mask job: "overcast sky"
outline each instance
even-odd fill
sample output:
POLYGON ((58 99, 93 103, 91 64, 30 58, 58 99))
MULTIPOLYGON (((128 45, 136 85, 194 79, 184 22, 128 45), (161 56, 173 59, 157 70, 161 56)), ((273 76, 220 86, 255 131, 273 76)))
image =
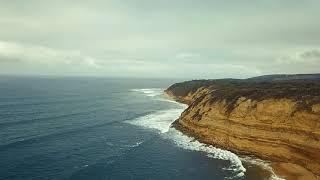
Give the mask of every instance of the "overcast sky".
POLYGON ((64 0, 0 0, 0 74, 83 76, 131 77, 156 77, 193 79, 204 78, 223 78, 228 77, 241 78, 265 74, 282 73, 319 73, 320 67, 320 0, 238 0, 201 0, 96 0, 78 1, 64 0))

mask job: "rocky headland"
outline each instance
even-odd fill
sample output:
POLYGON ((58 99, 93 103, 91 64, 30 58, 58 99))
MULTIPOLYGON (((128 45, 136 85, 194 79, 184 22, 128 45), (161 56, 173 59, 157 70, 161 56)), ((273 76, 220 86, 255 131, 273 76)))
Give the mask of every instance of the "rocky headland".
POLYGON ((299 176, 286 173, 293 167, 297 169, 301 168, 314 174, 308 174, 308 179, 316 179, 320 174, 320 74, 310 74, 306 75, 272 75, 246 79, 193 80, 174 84, 164 91, 174 100, 190 105, 173 124, 175 128, 191 136, 195 137, 202 142, 226 149, 240 154, 251 155, 274 162, 273 166, 279 174, 287 177, 287 179, 303 179, 304 175, 299 176))

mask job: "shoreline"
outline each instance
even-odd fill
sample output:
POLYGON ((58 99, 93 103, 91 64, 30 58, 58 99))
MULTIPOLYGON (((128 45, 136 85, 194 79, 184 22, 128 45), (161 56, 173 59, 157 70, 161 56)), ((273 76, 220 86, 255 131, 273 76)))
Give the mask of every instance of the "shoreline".
POLYGON ((269 165, 269 163, 267 163, 265 159, 261 159, 251 155, 251 158, 250 155, 250 154, 243 153, 239 153, 233 150, 227 149, 223 147, 212 144, 206 143, 208 142, 203 141, 199 135, 194 134, 184 127, 179 124, 177 118, 170 126, 177 130, 184 134, 184 135, 192 137, 201 143, 208 145, 213 145, 213 146, 221 149, 230 151, 234 153, 238 156, 239 156, 240 160, 244 162, 244 164, 248 164, 259 167, 261 171, 261 173, 265 173, 265 177, 271 180, 284 180, 277 174, 276 174, 272 166, 269 165), (251 159, 256 159, 261 160, 264 162, 262 163, 256 163, 255 160, 251 160, 251 159), (250 156, 250 160, 245 160, 243 159, 250 156), (268 168, 266 168, 266 164, 268 164, 268 168))
MULTIPOLYGON (((244 152, 231 149, 226 149, 225 147, 217 146, 218 145, 208 143, 202 140, 201 135, 198 135, 186 128, 182 125, 179 123, 180 115, 177 120, 176 120, 171 124, 171 128, 172 127, 186 135, 194 138, 200 142, 209 145, 213 145, 216 147, 223 149, 229 150, 236 153, 241 157, 241 156, 245 156, 249 157, 252 156, 260 160, 265 161, 267 161, 264 163, 268 164, 268 168, 262 167, 265 165, 260 165, 256 163, 243 160, 247 163, 254 165, 259 166, 264 170, 268 171, 269 173, 266 178, 279 180, 283 179, 288 180, 320 180, 320 177, 314 174, 303 167, 299 165, 291 163, 284 162, 272 161, 272 158, 268 159, 262 158, 259 157, 254 154, 244 152), (267 163, 268 160, 271 163, 267 163)), ((166 92, 165 91, 165 95, 170 98, 170 99, 179 103, 185 104, 188 106, 190 105, 186 102, 180 101, 176 98, 170 95, 166 92)))

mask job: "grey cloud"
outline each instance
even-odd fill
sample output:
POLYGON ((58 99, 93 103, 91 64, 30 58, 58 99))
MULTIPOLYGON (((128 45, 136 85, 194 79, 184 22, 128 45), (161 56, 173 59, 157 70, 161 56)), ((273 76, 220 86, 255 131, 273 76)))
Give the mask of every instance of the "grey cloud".
POLYGON ((41 46, 32 45, 28 44, 29 45, 19 43, 0 41, 0 62, 7 61, 5 62, 11 61, 12 63, 16 63, 21 62, 33 64, 33 63, 40 64, 48 64, 46 65, 55 64, 62 64, 80 65, 82 64, 88 67, 98 67, 94 58, 88 56, 84 56, 80 53, 76 51, 67 51, 52 49, 47 47, 41 46))
POLYGON ((304 66, 310 65, 320 65, 320 50, 318 49, 309 49, 311 50, 306 50, 298 52, 296 52, 292 54, 283 56, 277 59, 276 61, 281 64, 304 64, 304 66))
POLYGON ((12 57, 5 57, 0 55, 0 64, 12 64, 23 63, 23 62, 20 58, 12 57))
POLYGON ((206 0, 197 2, 193 0, 166 0, 158 1, 140 0, 124 1, 112 0, 108 1, 98 0, 87 1, 81 0, 75 2, 62 0, 51 1, 45 0, 40 1, 34 0, 23 1, 17 0, 0 0, 0 42, 7 42, 6 48, 0 51, 0 62, 6 62, 6 67, 1 66, 0 71, 9 68, 12 73, 21 73, 19 66, 26 63, 33 67, 32 71, 41 71, 51 73, 67 74, 70 67, 77 69, 73 72, 81 75, 94 74, 109 76, 150 76, 150 71, 152 76, 206 77, 241 76, 257 75, 261 73, 286 72, 298 71, 307 73, 315 70, 308 67, 295 65, 307 61, 315 66, 319 65, 317 59, 318 51, 300 53, 299 49, 319 49, 320 43, 319 35, 320 30, 319 11, 320 2, 316 0, 308 0, 303 2, 296 0, 291 0, 231 1, 206 0), (185 67, 190 71, 190 75, 185 74, 179 67, 185 67), (48 65, 50 69, 38 69, 48 65), (229 73, 236 70, 240 73, 229 73))
POLYGON ((299 55, 301 58, 308 59, 318 59, 320 62, 320 50, 316 49, 312 50, 306 51, 302 53, 299 55))

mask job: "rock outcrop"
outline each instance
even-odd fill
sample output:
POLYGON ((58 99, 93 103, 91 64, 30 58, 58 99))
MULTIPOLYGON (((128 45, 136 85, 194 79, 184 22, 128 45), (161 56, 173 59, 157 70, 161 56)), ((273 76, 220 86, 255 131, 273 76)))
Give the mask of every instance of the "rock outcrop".
POLYGON ((262 82, 254 82, 242 80, 204 80, 200 81, 192 81, 175 84, 167 89, 166 93, 175 100, 188 104, 189 106, 173 124, 174 127, 197 138, 202 142, 243 154, 247 154, 254 155, 261 158, 281 162, 287 162, 297 164, 309 170, 315 174, 320 175, 320 86, 319 82, 310 81, 262 82))

